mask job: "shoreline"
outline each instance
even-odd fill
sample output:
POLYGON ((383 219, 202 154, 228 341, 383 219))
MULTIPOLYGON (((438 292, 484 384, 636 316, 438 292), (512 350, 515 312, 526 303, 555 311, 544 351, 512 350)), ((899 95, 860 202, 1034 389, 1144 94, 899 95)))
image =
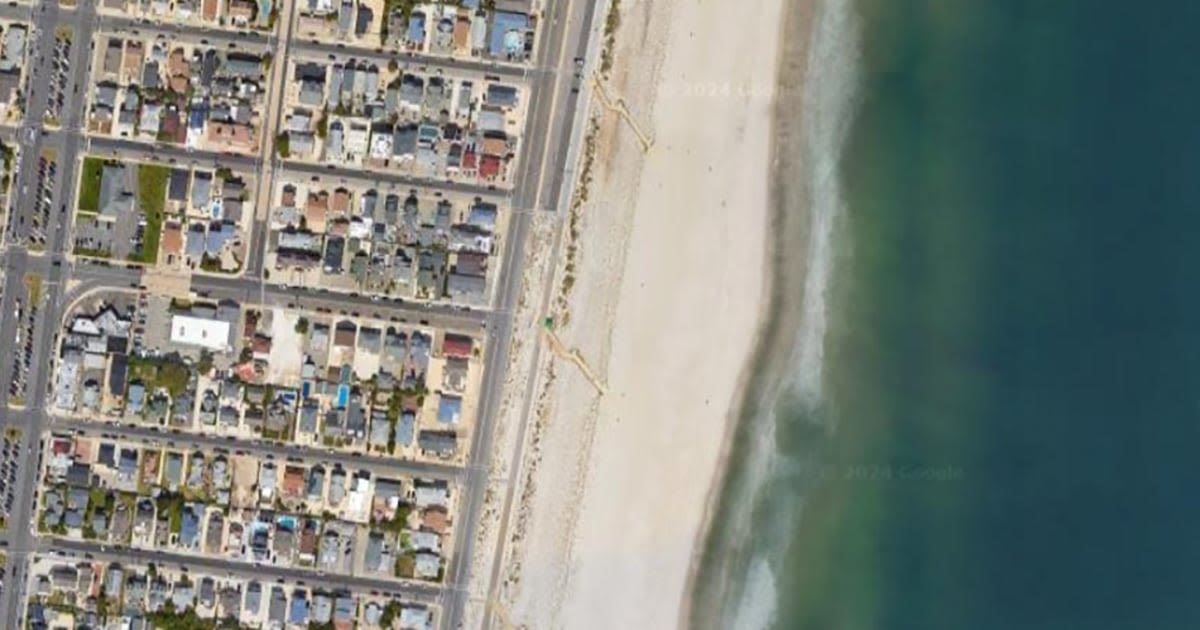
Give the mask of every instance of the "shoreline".
POLYGON ((702 528, 697 534, 679 613, 680 628, 698 628, 696 619, 717 620, 728 603, 728 572, 714 576, 716 558, 716 518, 740 479, 738 463, 755 422, 752 416, 780 390, 787 361, 798 330, 798 303, 788 298, 795 276, 803 282, 809 247, 793 248, 797 240, 808 240, 809 208, 795 199, 797 193, 804 195, 809 182, 797 175, 803 130, 799 114, 804 106, 804 91, 817 1, 799 3, 786 1, 779 22, 778 46, 775 51, 776 78, 772 96, 768 214, 770 231, 763 243, 763 275, 765 288, 751 353, 746 358, 737 383, 736 406, 730 409, 715 475, 707 493, 702 528), (804 224, 803 236, 788 238, 788 228, 794 220, 804 224))

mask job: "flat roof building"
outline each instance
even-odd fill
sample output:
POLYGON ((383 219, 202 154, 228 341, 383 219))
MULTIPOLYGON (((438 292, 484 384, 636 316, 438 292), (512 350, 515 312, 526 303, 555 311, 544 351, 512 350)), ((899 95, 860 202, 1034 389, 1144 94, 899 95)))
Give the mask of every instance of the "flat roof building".
POLYGON ((228 348, 229 340, 230 324, 225 321, 195 317, 187 315, 173 315, 171 323, 170 342, 204 348, 215 351, 223 351, 228 348))

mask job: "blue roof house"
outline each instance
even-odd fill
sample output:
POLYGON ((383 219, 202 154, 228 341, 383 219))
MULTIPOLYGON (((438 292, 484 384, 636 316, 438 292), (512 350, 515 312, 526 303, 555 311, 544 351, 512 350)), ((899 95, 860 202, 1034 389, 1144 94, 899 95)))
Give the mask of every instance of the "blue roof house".
POLYGON ((440 397, 437 415, 439 424, 453 425, 457 424, 461 416, 462 398, 457 396, 444 395, 440 397))
POLYGON ((425 37, 426 25, 426 16, 421 12, 413 12, 409 18, 406 36, 406 40, 410 45, 419 46, 423 45, 425 37))
POLYGON ((414 440, 416 419, 415 414, 410 411, 404 411, 401 415, 397 426, 396 439, 402 446, 407 447, 411 446, 414 440))
POLYGON ((522 52, 524 45, 524 33, 529 27, 529 17, 524 14, 508 12, 496 12, 493 18, 492 28, 489 41, 489 53, 495 57, 501 57, 522 52))

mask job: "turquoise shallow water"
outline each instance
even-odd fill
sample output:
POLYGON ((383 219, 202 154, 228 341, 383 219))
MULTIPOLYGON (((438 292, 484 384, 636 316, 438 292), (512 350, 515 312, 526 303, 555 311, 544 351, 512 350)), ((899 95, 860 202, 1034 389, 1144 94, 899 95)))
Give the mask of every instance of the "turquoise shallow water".
MULTIPOLYGON (((757 375, 703 563, 693 618, 696 627, 828 629, 1200 629, 1200 146, 1200 3, 1166 0, 1149 6, 1106 0, 905 1, 861 0, 854 7, 859 55, 852 129, 837 169, 845 204, 839 215, 819 397, 806 397, 796 361, 762 361, 782 373, 757 375)), ((799 334, 771 330, 774 348, 804 344, 799 334)))

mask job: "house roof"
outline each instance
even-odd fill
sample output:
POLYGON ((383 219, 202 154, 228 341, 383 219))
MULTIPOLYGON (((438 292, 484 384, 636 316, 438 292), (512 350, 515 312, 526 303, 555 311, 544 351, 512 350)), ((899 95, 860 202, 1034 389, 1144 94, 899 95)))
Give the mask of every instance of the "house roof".
POLYGON ((447 333, 444 338, 442 350, 443 354, 449 357, 470 358, 473 352, 473 339, 469 336, 452 333, 447 333))
POLYGON ((335 191, 329 203, 329 208, 331 212, 340 213, 345 213, 349 209, 350 197, 349 191, 344 188, 338 188, 335 191))
POLYGON ((448 531, 450 522, 448 512, 446 508, 441 506, 433 506, 425 509, 421 513, 421 527, 440 534, 444 534, 448 531))
POLYGON ((449 395, 444 395, 440 397, 437 413, 438 422, 445 424, 457 424, 461 416, 462 404, 462 398, 457 396, 449 395))
POLYGON ((351 347, 354 345, 357 328, 354 323, 348 320, 343 320, 337 323, 334 334, 333 340, 334 346, 351 347))
POLYGON ((518 101, 518 92, 516 87, 498 83, 490 83, 487 88, 486 95, 487 104, 504 108, 510 108, 516 106, 518 101))
POLYGON ((192 205, 196 207, 202 207, 208 204, 211 199, 212 173, 205 171, 198 171, 194 173, 191 192, 191 197, 192 205))
POLYGON ((493 18, 488 48, 491 55, 499 57, 517 53, 523 45, 523 31, 529 27, 529 16, 525 14, 509 12, 497 11, 493 14, 493 18))
POLYGON ((500 158, 494 155, 484 155, 480 158, 479 171, 480 175, 487 177, 493 177, 499 175, 501 168, 501 163, 500 158))
POLYGON ((254 129, 250 124, 232 123, 217 121, 210 121, 207 134, 209 141, 220 145, 244 149, 254 148, 255 136, 254 129))
POLYGON ((285 469, 284 475, 280 485, 282 494, 291 497, 297 497, 303 495, 304 479, 305 477, 303 468, 288 465, 285 469))

